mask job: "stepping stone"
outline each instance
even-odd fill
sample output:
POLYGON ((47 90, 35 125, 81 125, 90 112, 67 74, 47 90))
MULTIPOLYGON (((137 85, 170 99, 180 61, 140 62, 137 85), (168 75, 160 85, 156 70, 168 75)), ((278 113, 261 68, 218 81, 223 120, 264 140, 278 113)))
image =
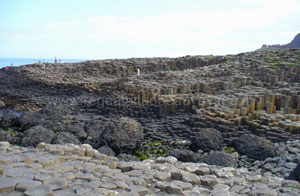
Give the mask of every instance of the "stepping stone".
POLYGON ((67 180, 65 180, 61 178, 54 178, 56 179, 49 180, 44 182, 44 185, 49 186, 52 191, 61 190, 67 189, 69 187, 66 181, 67 180))
POLYGON ((39 185, 41 186, 36 187, 25 192, 24 191, 25 196, 53 196, 53 192, 52 191, 49 187, 44 185, 39 185))
POLYGON ((1 156, 0 159, 0 163, 1 165, 5 165, 10 164, 11 161, 9 157, 3 156, 1 156))
POLYGON ((10 143, 5 141, 1 141, 0 143, 0 147, 5 147, 6 148, 10 147, 10 143))
POLYGON ((76 185, 72 185, 70 188, 70 189, 76 191, 74 192, 80 195, 88 195, 96 190, 95 189, 94 187, 91 187, 87 185, 79 184, 74 184, 76 185))
POLYGON ((194 172, 198 175, 202 175, 200 176, 205 175, 209 175, 210 173, 210 169, 207 167, 200 167, 194 172))
POLYGON ((179 186, 175 185, 177 184, 171 183, 170 185, 166 187, 166 192, 170 194, 181 194, 183 190, 183 188, 179 186))
POLYGON ((9 178, 3 177, 1 177, 0 180, 1 184, 0 182, 0 192, 12 191, 15 190, 15 189, 17 182, 16 182, 13 180, 9 178))
POLYGON ((42 184, 40 181, 25 181, 23 180, 22 182, 17 184, 16 189, 17 190, 21 191, 25 191, 31 189, 32 189, 42 184))
POLYGON ((0 165, 0 174, 1 176, 5 176, 6 174, 6 166, 0 165))
POLYGON ((8 192, 0 193, 0 196, 24 196, 24 193, 23 192, 13 191, 12 192, 8 192))
POLYGON ((123 172, 127 172, 131 170, 132 165, 133 164, 129 162, 125 162, 121 161, 123 162, 119 162, 117 166, 117 168, 121 170, 123 172))
POLYGON ((182 181, 193 184, 194 185, 200 185, 201 183, 200 177, 195 174, 184 174, 182 178, 182 181))
POLYGON ((34 176, 34 180, 40 181, 43 182, 54 178, 55 176, 56 175, 43 174, 39 174, 34 176))
POLYGON ((52 192, 54 193, 54 196, 82 196, 80 195, 74 192, 76 191, 73 190, 60 190, 52 192))
POLYGON ((212 187, 216 185, 217 184, 219 184, 217 177, 214 175, 206 175, 201 177, 201 181, 202 185, 212 187))
POLYGON ((141 196, 145 195, 150 191, 148 189, 142 186, 132 185, 134 186, 130 186, 129 188, 131 191, 132 192, 136 192, 141 196))
POLYGON ((113 183, 109 182, 107 182, 102 184, 101 183, 100 187, 110 190, 114 190, 117 189, 117 185, 113 183))
POLYGON ((160 173, 156 173, 153 175, 155 179, 156 178, 158 180, 162 181, 166 181, 170 180, 172 176, 171 175, 169 172, 158 172, 160 173))

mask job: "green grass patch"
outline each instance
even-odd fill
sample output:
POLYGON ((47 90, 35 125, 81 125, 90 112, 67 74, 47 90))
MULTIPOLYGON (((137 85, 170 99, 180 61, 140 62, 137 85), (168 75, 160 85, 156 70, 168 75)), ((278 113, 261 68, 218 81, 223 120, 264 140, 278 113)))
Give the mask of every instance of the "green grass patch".
POLYGON ((277 64, 273 65, 270 67, 272 70, 277 70, 281 68, 281 66, 277 64))
POLYGON ((235 151, 233 147, 225 147, 225 152, 228 153, 233 153, 235 151))

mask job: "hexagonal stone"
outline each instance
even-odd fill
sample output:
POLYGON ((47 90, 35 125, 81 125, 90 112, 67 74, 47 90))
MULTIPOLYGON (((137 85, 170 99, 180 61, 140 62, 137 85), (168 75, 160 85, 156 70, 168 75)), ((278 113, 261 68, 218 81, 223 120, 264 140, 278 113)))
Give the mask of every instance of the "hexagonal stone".
POLYGON ((33 179, 39 181, 43 182, 54 178, 55 176, 56 175, 42 174, 37 174, 39 175, 35 175, 33 179))
POLYGON ((191 190, 193 187, 194 186, 190 183, 179 181, 174 181, 170 184, 175 184, 175 185, 183 188, 183 190, 191 190))
POLYGON ((0 175, 3 176, 4 175, 5 177, 6 173, 6 166, 2 165, 0 165, 0 175))
POLYGON ((1 193, 0 191, 0 196, 24 196, 24 193, 23 192, 15 191, 10 191, 12 192, 7 192, 1 193))
POLYGON ((183 190, 183 188, 179 186, 175 185, 177 184, 172 183, 170 184, 166 187, 166 192, 170 194, 181 194, 181 193, 183 190))
POLYGON ((276 196, 279 194, 274 190, 263 189, 259 189, 256 191, 256 195, 259 196, 276 196))
POLYGON ((182 171, 180 170, 173 170, 170 172, 173 180, 182 180, 182 171))
POLYGON ((212 192, 212 196, 230 196, 233 194, 230 194, 230 192, 226 190, 213 190, 212 192))
POLYGON ((124 182, 120 181, 116 181, 114 182, 118 189, 127 189, 130 187, 124 182))
POLYGON ((167 186, 169 186, 170 183, 163 181, 157 181, 159 182, 155 182, 155 187, 161 190, 161 191, 165 191, 167 186))
POLYGON ((47 187, 51 187, 49 188, 54 191, 59 190, 67 189, 69 186, 66 181, 67 180, 65 180, 61 178, 57 178, 49 180, 48 180, 44 182, 44 185, 49 186, 47 187))
POLYGON ((6 147, 6 148, 10 147, 10 143, 6 141, 1 141, 0 143, 0 147, 6 147))
POLYGON ((177 158, 172 156, 168 156, 167 158, 166 156, 165 162, 167 163, 174 164, 178 161, 177 158))
POLYGON ((87 173, 78 173, 76 174, 75 175, 75 179, 80 179, 92 181, 90 180, 97 180, 97 179, 94 175, 87 173))
POLYGON ((198 168, 197 168, 195 172, 197 175, 202 175, 200 176, 205 175, 209 175, 210 173, 210 169, 207 167, 200 167, 198 168))
POLYGON ((117 168, 121 170, 123 172, 127 172, 131 170, 132 164, 133 163, 127 162, 122 161, 118 163, 117 168))
POLYGON ((200 177, 194 174, 185 173, 184 175, 183 173, 182 180, 182 181, 190 183, 194 185, 200 185, 201 183, 200 177))
POLYGON ((24 191, 25 196, 53 196, 52 190, 47 186, 43 185, 41 185, 39 186, 34 188, 26 191, 25 193, 24 191))
POLYGON ((41 164, 37 163, 30 163, 26 165, 26 166, 35 170, 38 170, 43 168, 43 166, 41 164))
POLYGON ((170 180, 172 176, 171 175, 169 172, 160 172, 156 173, 152 176, 158 180, 162 181, 166 181, 170 180))
POLYGON ((103 188, 110 190, 114 190, 117 189, 117 185, 111 182, 107 182, 102 184, 101 183, 100 187, 103 188))
POLYGON ((195 171, 199 168, 193 165, 191 165, 184 168, 184 169, 189 172, 194 173, 195 173, 195 171))
POLYGON ((53 192, 54 196, 82 196, 80 195, 74 192, 76 191, 73 190, 57 190, 59 191, 55 191, 53 192))
POLYGON ((75 184, 71 186, 70 189, 76 191, 74 192, 80 195, 84 195, 85 194, 87 195, 94 192, 96 189, 93 187, 88 186, 88 185, 79 184, 75 184))
POLYGON ((5 177, 1 177, 0 180, 1 184, 0 182, 0 192, 12 191, 15 190, 16 184, 17 184, 16 181, 12 180, 12 179, 5 177))
POLYGON ((16 187, 16 189, 20 191, 24 191, 35 188, 36 187, 42 184, 40 181, 23 181, 19 183, 18 183, 16 187))
POLYGON ((202 185, 212 187, 216 185, 217 184, 219 184, 217 177, 214 175, 204 175, 206 176, 202 176, 201 179, 201 183, 202 185))
POLYGON ((186 191, 184 191, 182 192, 183 196, 203 196, 203 195, 196 191, 188 190, 186 191))
POLYGON ((142 186, 132 185, 134 186, 130 186, 129 188, 131 191, 132 192, 136 192, 141 196, 145 195, 150 191, 148 189, 142 186))
POLYGON ((0 164, 5 165, 10 164, 11 160, 10 161, 10 157, 4 156, 0 156, 0 164))

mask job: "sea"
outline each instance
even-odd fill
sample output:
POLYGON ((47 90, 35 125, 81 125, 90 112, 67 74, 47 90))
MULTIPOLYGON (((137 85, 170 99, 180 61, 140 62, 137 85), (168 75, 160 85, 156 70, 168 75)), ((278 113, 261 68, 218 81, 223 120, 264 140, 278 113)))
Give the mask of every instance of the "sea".
MULTIPOLYGON (((30 64, 41 62, 42 63, 54 63, 54 58, 52 59, 42 59, 24 58, 0 58, 0 68, 6 67, 9 66, 18 66, 30 64)), ((61 63, 73 63, 86 61, 86 59, 61 59, 61 63)))

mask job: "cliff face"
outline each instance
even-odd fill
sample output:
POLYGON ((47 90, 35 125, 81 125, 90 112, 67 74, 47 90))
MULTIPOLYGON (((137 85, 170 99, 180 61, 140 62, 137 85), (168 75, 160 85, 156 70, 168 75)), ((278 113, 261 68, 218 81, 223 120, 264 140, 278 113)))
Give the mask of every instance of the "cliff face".
POLYGON ((300 33, 298 33, 295 37, 290 43, 282 45, 277 44, 275 45, 263 45, 261 49, 263 50, 265 49, 269 50, 267 49, 291 49, 300 48, 300 33))

